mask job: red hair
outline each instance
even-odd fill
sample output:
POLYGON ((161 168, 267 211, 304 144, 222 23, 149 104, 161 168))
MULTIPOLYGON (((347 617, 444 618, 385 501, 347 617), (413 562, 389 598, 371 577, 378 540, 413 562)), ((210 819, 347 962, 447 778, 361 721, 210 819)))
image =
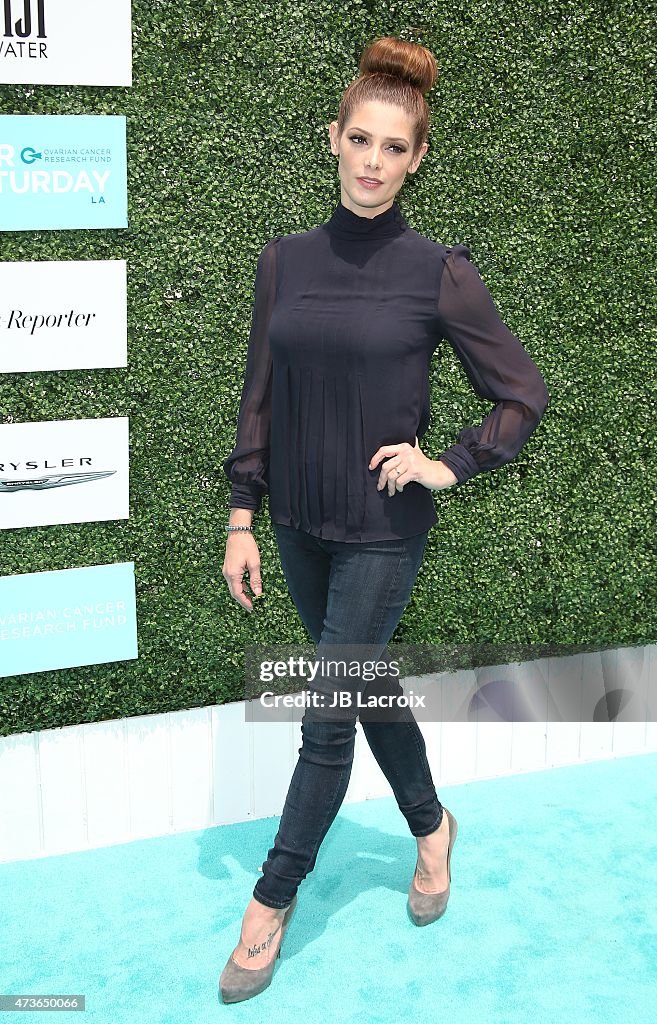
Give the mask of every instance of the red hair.
POLYGON ((438 78, 438 67, 433 54, 421 45, 392 36, 378 38, 368 45, 362 53, 359 66, 360 74, 346 89, 341 99, 338 116, 338 134, 341 135, 354 110, 363 103, 376 101, 398 105, 409 115, 413 124, 413 151, 416 152, 427 139, 430 113, 424 94, 432 88, 438 78))

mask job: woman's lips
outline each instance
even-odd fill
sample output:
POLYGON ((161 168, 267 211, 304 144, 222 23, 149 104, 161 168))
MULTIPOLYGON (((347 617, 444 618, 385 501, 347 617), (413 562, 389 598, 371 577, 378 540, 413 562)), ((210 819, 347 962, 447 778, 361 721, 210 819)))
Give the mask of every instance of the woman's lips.
POLYGON ((358 177, 357 180, 362 186, 368 189, 375 189, 383 183, 379 181, 371 181, 365 178, 358 177))

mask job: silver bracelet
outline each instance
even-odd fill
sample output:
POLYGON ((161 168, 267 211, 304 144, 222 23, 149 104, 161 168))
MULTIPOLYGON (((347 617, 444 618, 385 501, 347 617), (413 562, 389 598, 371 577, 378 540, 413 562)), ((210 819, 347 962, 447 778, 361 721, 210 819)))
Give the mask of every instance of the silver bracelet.
POLYGON ((229 525, 225 527, 227 532, 234 531, 247 531, 252 532, 253 528, 252 526, 244 525, 229 525))

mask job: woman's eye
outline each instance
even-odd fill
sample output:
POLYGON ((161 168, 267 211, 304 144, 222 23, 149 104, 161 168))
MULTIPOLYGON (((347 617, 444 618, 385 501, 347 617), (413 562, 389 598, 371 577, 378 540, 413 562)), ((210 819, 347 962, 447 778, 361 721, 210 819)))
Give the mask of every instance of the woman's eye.
MULTIPOLYGON (((361 136, 350 136, 351 141, 355 142, 362 141, 367 141, 361 136)), ((400 153, 406 152, 403 148, 395 144, 392 144, 392 149, 396 150, 400 153)))

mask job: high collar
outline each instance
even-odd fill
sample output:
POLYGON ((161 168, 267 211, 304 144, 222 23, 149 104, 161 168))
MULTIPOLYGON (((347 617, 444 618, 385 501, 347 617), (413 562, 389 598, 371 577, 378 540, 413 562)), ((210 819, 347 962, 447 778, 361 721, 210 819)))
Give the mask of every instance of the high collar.
POLYGON ((407 229, 407 225, 396 200, 388 209, 372 218, 356 214, 345 206, 339 201, 325 227, 336 237, 361 241, 367 241, 397 236, 407 229))

